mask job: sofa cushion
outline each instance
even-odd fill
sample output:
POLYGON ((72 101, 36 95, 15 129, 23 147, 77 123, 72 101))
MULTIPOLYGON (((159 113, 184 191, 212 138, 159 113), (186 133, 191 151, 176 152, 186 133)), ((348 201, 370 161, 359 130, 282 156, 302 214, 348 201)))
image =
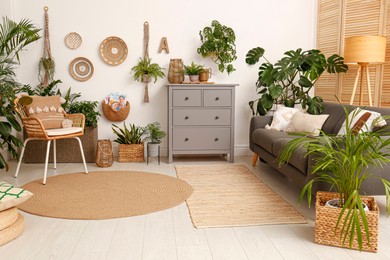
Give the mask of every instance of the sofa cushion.
POLYGON ((273 142, 281 138, 286 138, 287 134, 283 132, 281 132, 274 130, 268 130, 263 128, 259 128, 254 131, 253 130, 252 138, 252 142, 257 145, 260 146, 264 149, 271 153, 273 153, 273 142))
POLYGON ((329 116, 324 114, 320 115, 313 115, 301 112, 297 112, 293 117, 287 127, 285 131, 291 133, 307 133, 313 136, 318 136, 323 125, 329 116))
MULTIPOLYGON (((386 121, 380 119, 381 115, 380 113, 372 111, 359 108, 355 108, 354 110, 350 112, 348 117, 349 123, 349 127, 353 129, 354 133, 369 132, 373 131, 374 126, 375 127, 382 127, 386 125, 386 121)), ((344 122, 341 128, 338 133, 338 135, 342 135, 346 134, 346 120, 344 120, 344 122)))
POLYGON ((299 109, 295 108, 280 106, 279 105, 276 111, 275 111, 273 115, 273 119, 271 125, 268 127, 266 126, 267 129, 270 129, 280 131, 284 131, 287 126, 290 122, 296 112, 300 111, 299 109))
MULTIPOLYGON (((308 159, 309 158, 305 157, 306 152, 306 149, 302 148, 301 148, 294 151, 289 161, 289 164, 293 166, 303 173, 303 174, 307 175, 308 163, 308 159)), ((276 139, 273 143, 273 148, 272 153, 277 157, 278 157, 283 148, 288 142, 294 138, 298 138, 299 136, 293 137, 295 136, 289 136, 285 138, 280 138, 276 139)))

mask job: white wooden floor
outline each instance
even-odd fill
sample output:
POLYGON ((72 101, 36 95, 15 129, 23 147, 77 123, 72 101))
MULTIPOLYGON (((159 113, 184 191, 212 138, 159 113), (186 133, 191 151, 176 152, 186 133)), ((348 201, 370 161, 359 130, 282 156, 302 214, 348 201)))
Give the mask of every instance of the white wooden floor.
MULTIPOLYGON (((251 167, 251 157, 237 157, 234 162, 245 164, 264 182, 299 210, 309 220, 309 224, 256 226, 249 227, 195 229, 192 225, 187 208, 184 203, 174 208, 147 215, 127 218, 94 221, 57 219, 41 217, 22 212, 26 220, 26 227, 24 233, 17 239, 0 247, 0 260, 39 259, 147 259, 155 260, 164 259, 180 259, 184 260, 197 259, 231 259, 235 260, 248 259, 357 259, 390 259, 390 219, 385 216, 384 206, 385 202, 383 197, 378 197, 381 213, 380 226, 379 251, 375 254, 314 244, 314 208, 308 208, 306 204, 297 207, 297 201, 299 190, 295 185, 263 163, 258 164, 255 168, 251 167)), ((132 164, 115 162, 111 168, 99 168, 93 164, 89 164, 89 171, 114 170, 134 170, 154 172, 175 176, 174 165, 175 164, 222 164, 227 163, 223 157, 182 157, 175 159, 172 165, 167 164, 164 157, 160 166, 154 160, 148 165, 144 163, 136 163, 132 164)), ((43 164, 23 164, 18 180, 12 177, 15 169, 15 163, 11 162, 11 172, 0 174, 0 180, 19 185, 42 177, 43 164)), ((58 164, 57 171, 51 170, 50 175, 82 171, 82 164, 58 164)))

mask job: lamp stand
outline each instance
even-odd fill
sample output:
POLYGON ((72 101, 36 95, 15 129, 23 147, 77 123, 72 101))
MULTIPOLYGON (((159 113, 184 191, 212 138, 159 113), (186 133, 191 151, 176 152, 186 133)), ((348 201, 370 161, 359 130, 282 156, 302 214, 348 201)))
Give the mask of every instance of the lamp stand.
POLYGON ((359 106, 363 105, 363 96, 364 78, 364 74, 366 74, 367 85, 367 89, 369 100, 369 106, 372 106, 371 88, 370 81, 368 63, 358 63, 358 68, 351 97, 350 102, 351 106, 353 103, 359 79, 359 74, 360 76, 360 83, 359 102, 359 106))

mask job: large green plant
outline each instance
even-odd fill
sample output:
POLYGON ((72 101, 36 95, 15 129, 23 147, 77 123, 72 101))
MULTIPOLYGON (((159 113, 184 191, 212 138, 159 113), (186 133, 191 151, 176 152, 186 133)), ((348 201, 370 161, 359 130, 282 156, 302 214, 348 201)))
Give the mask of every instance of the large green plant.
POLYGON ((142 138, 146 131, 145 127, 135 126, 135 124, 129 124, 129 129, 126 125, 124 121, 123 125, 123 129, 114 124, 112 124, 112 128, 113 132, 117 135, 117 139, 113 141, 116 142, 120 144, 140 144, 143 142, 143 138, 142 138))
POLYGON ((311 97, 309 93, 315 83, 324 72, 333 73, 340 73, 348 71, 348 66, 344 63, 343 58, 336 54, 326 58, 320 51, 315 49, 304 51, 300 48, 296 50, 291 50, 284 53, 284 57, 273 64, 264 56, 265 50, 259 46, 250 50, 246 56, 246 63, 252 65, 256 64, 262 58, 266 61, 260 65, 256 84, 256 88, 259 98, 248 103, 254 115, 264 115, 271 109, 274 104, 283 104, 291 108, 296 104, 301 104, 304 109, 307 108, 308 113, 313 114, 320 114, 323 109, 321 103, 322 100, 319 96, 311 97))
MULTIPOLYGON (((374 168, 379 167, 390 162, 389 155, 390 139, 381 137, 382 131, 357 133, 356 129, 350 126, 349 111, 344 108, 346 115, 346 131, 345 135, 331 135, 321 132, 321 135, 316 137, 304 136, 294 139, 288 142, 283 149, 278 159, 282 165, 290 159, 294 151, 302 148, 306 150, 306 156, 310 156, 315 162, 311 173, 316 176, 305 185, 300 194, 299 201, 301 202, 306 194, 309 205, 311 205, 312 187, 315 182, 324 182, 329 184, 340 196, 340 204, 342 208, 336 227, 342 226, 341 241, 345 243, 347 236, 353 237, 356 233, 360 250, 362 249, 362 238, 364 234, 370 242, 369 236, 367 219, 359 193, 362 183, 369 178, 379 178, 370 173, 374 168), (342 221, 342 215, 346 217, 342 221)), ((386 191, 386 206, 388 213, 390 208, 389 194, 390 190, 390 182, 385 179, 381 179, 386 191)), ((349 246, 352 246, 353 239, 349 240, 349 246)), ((358 112, 352 114, 352 119, 358 112)))
POLYGON ((154 78, 154 82, 155 84, 158 79, 158 78, 162 78, 165 76, 164 71, 163 73, 164 68, 162 68, 156 63, 151 63, 151 59, 147 58, 140 58, 136 66, 135 66, 131 68, 131 72, 135 74, 133 76, 135 80, 143 83, 145 75, 148 79, 150 78, 154 78))
POLYGON ((93 127, 97 127, 99 118, 101 115, 98 110, 98 103, 100 102, 94 101, 78 101, 70 104, 69 107, 68 113, 73 114, 77 113, 81 113, 84 114, 85 118, 85 125, 88 126, 93 127))
POLYGON ((217 20, 213 20, 210 27, 208 26, 199 32, 200 37, 202 44, 197 50, 197 51, 203 58, 210 57, 214 63, 218 64, 219 71, 223 72, 226 70, 228 74, 235 71, 232 62, 237 59, 236 52, 236 47, 235 42, 236 38, 235 33, 233 29, 224 25, 221 25, 217 20))
MULTIPOLYGON (((22 142, 13 134, 13 130, 20 131, 21 127, 17 120, 17 116, 15 111, 13 102, 15 98, 15 91, 19 88, 20 84, 16 80, 15 68, 20 62, 19 57, 19 53, 26 46, 40 38, 39 33, 40 29, 34 26, 30 20, 23 19, 18 23, 15 22, 4 16, 0 25, 0 117, 3 118, 0 122, 0 150, 4 150, 7 149, 13 157, 18 158, 17 148, 23 146, 22 142)), ((0 169, 5 168, 8 172, 8 164, 4 158, 0 153, 0 169)))

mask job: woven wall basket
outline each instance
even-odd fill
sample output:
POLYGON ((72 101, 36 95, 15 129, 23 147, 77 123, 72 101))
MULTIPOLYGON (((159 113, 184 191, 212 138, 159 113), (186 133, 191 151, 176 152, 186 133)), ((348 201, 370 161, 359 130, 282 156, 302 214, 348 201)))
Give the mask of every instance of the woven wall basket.
MULTIPOLYGON (((316 199, 316 211, 315 234, 315 242, 320 244, 349 248, 349 238, 348 236, 344 245, 340 239, 342 225, 341 223, 336 231, 335 228, 341 209, 339 208, 333 208, 323 205, 329 200, 339 198, 339 194, 331 192, 317 192, 316 199)), ((364 230, 362 230, 363 234, 363 244, 362 251, 376 252, 378 245, 378 233, 379 211, 375 199, 372 197, 361 196, 362 201, 367 204, 370 210, 366 212, 369 229, 370 239, 370 245, 368 245, 364 230)), ((352 249, 359 250, 356 234, 352 245, 352 249)))
POLYGON ((121 162, 144 162, 144 143, 140 143, 142 144, 119 144, 118 147, 118 161, 121 162))
POLYGON ((115 66, 120 64, 126 59, 128 52, 127 46, 125 42, 120 38, 119 37, 111 36, 112 37, 108 37, 101 43, 100 48, 100 54, 104 62, 108 63, 107 64, 115 66))
POLYGON ((102 104, 102 109, 103 113, 107 119, 113 122, 118 122, 123 121, 128 117, 130 110, 130 104, 127 100, 126 105, 126 107, 118 111, 114 111, 111 107, 111 106, 107 104, 103 101, 102 104))

